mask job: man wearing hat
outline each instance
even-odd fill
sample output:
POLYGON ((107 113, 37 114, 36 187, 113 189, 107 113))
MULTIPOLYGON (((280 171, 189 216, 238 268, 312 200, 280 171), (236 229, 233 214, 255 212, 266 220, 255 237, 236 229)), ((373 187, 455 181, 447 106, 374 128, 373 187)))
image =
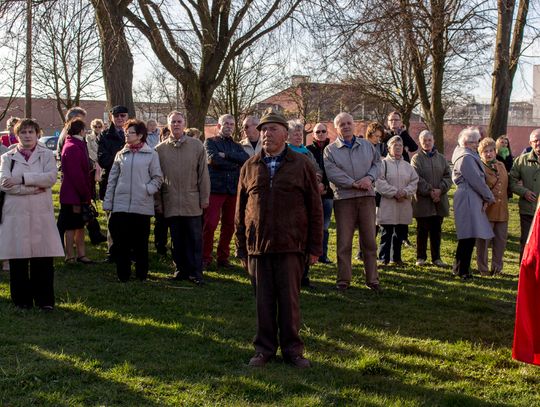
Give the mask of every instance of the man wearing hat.
POLYGON ((262 151, 249 159, 242 168, 239 179, 235 220, 238 256, 251 275, 255 285, 257 317, 257 330, 254 342, 256 352, 249 362, 251 367, 262 367, 275 356, 279 345, 284 360, 295 367, 306 368, 311 366, 309 361, 303 357, 304 345, 299 336, 300 322, 299 301, 300 285, 305 263, 314 264, 322 253, 323 215, 316 174, 308 158, 289 149, 286 145, 288 126, 286 119, 279 113, 267 111, 257 127, 262 136, 262 151))
MULTIPOLYGON (((123 127, 128 118, 128 109, 124 106, 119 105, 113 107, 109 112, 111 126, 101 134, 98 143, 98 150, 97 155, 98 163, 102 170, 101 180, 99 183, 99 199, 104 200, 107 187, 109 174, 113 164, 116 154, 125 146, 125 139, 123 127)), ((109 232, 107 235, 108 247, 108 257, 107 261, 112 262, 112 249, 113 243, 109 232)))

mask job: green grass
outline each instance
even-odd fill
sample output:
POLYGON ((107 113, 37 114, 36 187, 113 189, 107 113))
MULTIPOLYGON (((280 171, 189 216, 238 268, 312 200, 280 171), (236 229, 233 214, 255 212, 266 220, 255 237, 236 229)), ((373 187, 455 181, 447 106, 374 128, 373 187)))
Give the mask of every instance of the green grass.
MULTIPOLYGON (((518 269, 519 221, 515 198, 511 204, 510 236, 503 275, 496 278, 477 278, 466 284, 451 276, 450 271, 429 267, 419 269, 414 266, 415 249, 405 248, 403 254, 408 267, 384 269, 380 273, 384 294, 377 296, 365 288, 361 262, 354 262, 354 286, 343 296, 334 292, 336 265, 318 265, 311 270, 316 291, 301 291, 302 336, 306 344, 306 356, 313 360, 314 368, 306 371, 295 370, 279 360, 260 370, 248 369, 247 362, 254 352, 251 343, 255 329, 255 310, 253 293, 245 272, 239 267, 226 271, 211 270, 207 275, 208 285, 199 289, 186 282, 169 282, 170 260, 157 257, 153 251, 149 282, 117 283, 114 267, 110 265, 64 265, 60 258, 56 263, 57 309, 52 313, 16 310, 10 303, 8 273, 0 273, 0 406, 54 405, 63 406, 262 405, 291 406, 385 406, 540 405, 540 377, 536 368, 511 360, 511 351, 518 269)), ((444 221, 443 260, 450 262, 456 245, 453 223, 450 217, 444 221)), ((92 258, 104 258, 104 246, 89 251, 92 258)), ((332 228, 330 257, 335 261, 335 232, 332 228)), ((413 224, 410 230, 411 241, 415 231, 413 224)))

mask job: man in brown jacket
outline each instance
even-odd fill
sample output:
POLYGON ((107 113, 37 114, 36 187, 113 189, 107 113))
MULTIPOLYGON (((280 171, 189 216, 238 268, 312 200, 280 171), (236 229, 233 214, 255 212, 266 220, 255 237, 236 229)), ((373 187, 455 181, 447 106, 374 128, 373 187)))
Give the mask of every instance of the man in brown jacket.
POLYGON ((160 194, 160 208, 171 229, 172 254, 176 269, 174 280, 188 279, 198 285, 203 283, 202 270, 202 218, 203 210, 209 205, 210 183, 206 155, 203 145, 198 139, 186 136, 184 132, 185 124, 185 118, 181 112, 173 111, 168 116, 168 126, 171 132, 170 137, 155 147, 158 153, 163 174, 163 182, 160 194))
POLYGON ((261 367, 274 357, 279 344, 285 361, 297 367, 304 368, 312 366, 303 356, 304 345, 299 336, 300 322, 299 301, 300 283, 306 261, 313 265, 322 253, 323 216, 316 175, 312 165, 306 157, 291 150, 286 145, 288 127, 286 119, 280 114, 268 112, 262 118, 258 128, 261 132, 263 150, 248 160, 241 169, 236 206, 236 230, 238 255, 254 280, 256 292, 257 320, 257 332, 254 341, 256 354, 249 362, 250 366, 261 367))

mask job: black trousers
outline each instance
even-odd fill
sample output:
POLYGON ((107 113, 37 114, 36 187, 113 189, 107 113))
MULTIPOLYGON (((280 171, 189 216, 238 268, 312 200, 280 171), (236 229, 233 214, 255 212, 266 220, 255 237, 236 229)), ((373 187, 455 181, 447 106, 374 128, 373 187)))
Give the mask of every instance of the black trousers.
POLYGON ((427 260, 427 242, 429 236, 430 243, 431 259, 434 261, 440 259, 440 249, 443 217, 439 216, 431 216, 429 217, 424 217, 416 218, 417 222, 417 259, 427 260))
POLYGON ((31 308, 34 304, 39 307, 54 306, 55 301, 54 294, 54 269, 52 257, 17 259, 9 260, 10 268, 10 288, 12 300, 16 306, 24 308, 31 308))
POLYGON ((176 269, 175 278, 179 279, 192 278, 198 280, 202 280, 203 276, 202 271, 202 231, 203 225, 202 216, 174 216, 167 219, 170 229, 171 236, 172 254, 176 269))
POLYGON ((520 264, 522 258, 523 252, 529 233, 532 224, 533 218, 533 216, 531 215, 520 214, 520 230, 521 234, 520 239, 520 264))
POLYGON ((402 261, 401 253, 402 243, 407 237, 408 229, 408 225, 400 224, 396 225, 380 225, 381 234, 378 259, 387 263, 390 261, 398 262, 402 261))
POLYGON ((117 273, 119 280, 125 282, 129 280, 131 272, 131 266, 132 254, 135 260, 135 267, 136 277, 140 280, 146 280, 148 273, 148 243, 150 231, 150 215, 120 212, 115 212, 110 215, 109 226, 110 232, 114 241, 114 257, 117 269, 117 273))
POLYGON ((470 270, 470 266, 472 254, 475 246, 476 240, 475 238, 468 238, 466 239, 459 239, 455 255, 454 272, 460 276, 465 276, 471 274, 470 270))
POLYGON ((299 305, 300 283, 305 263, 305 255, 297 253, 277 253, 255 256, 249 256, 249 273, 255 278, 256 290, 257 331, 254 343, 256 352, 269 356, 275 355, 277 348, 281 346, 281 352, 284 357, 293 357, 303 354, 304 344, 299 335, 300 323, 300 309, 299 305))
POLYGON ((169 230, 168 224, 163 214, 155 214, 154 225, 154 243, 156 248, 159 249, 166 250, 167 243, 168 239, 168 228, 169 230))

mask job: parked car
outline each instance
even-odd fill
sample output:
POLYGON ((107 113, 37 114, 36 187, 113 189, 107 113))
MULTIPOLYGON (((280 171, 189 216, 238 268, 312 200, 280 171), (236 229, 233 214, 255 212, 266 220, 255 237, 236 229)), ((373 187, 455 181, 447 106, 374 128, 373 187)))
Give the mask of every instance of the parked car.
POLYGON ((49 149, 55 151, 57 147, 59 136, 57 135, 54 135, 50 136, 44 136, 39 139, 39 142, 46 146, 49 149))

